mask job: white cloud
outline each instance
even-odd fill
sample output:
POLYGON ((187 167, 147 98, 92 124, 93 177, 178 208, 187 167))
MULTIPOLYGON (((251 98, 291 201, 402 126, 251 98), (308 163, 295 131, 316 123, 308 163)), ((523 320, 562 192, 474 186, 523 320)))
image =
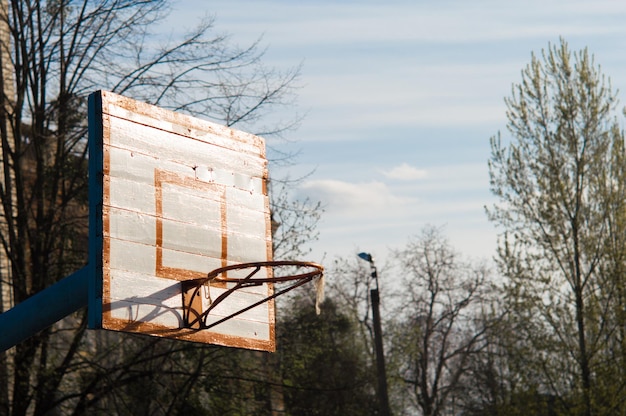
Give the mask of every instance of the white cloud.
POLYGON ((387 171, 382 171, 383 175, 388 178, 393 179, 407 181, 412 181, 421 179, 426 178, 428 174, 426 170, 418 169, 406 163, 400 164, 387 171))
POLYGON ((379 181, 374 181, 362 183, 352 183, 338 180, 327 179, 307 181, 300 187, 311 199, 320 201, 326 206, 328 214, 344 214, 348 213, 352 216, 362 216, 366 217, 378 215, 383 211, 388 213, 402 209, 415 200, 411 198, 400 197, 393 194, 386 184, 379 181))

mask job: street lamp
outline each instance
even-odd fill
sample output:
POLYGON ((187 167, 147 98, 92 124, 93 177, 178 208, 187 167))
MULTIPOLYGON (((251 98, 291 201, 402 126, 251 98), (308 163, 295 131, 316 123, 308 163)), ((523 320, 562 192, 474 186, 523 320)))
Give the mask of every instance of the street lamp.
POLYGON ((375 282, 375 288, 370 290, 370 295, 373 313, 374 337, 376 354, 378 386, 379 403, 381 415, 386 416, 390 416, 390 411, 387 387, 385 364, 382 337, 382 333, 380 315, 380 304, 378 278, 374 260, 370 253, 360 252, 358 257, 370 263, 371 275, 375 282))

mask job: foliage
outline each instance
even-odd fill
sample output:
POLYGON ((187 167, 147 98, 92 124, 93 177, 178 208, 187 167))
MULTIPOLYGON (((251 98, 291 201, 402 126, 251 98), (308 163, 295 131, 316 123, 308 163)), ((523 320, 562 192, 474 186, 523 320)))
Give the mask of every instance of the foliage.
POLYGON ((573 414, 613 414, 622 407, 621 399, 624 395, 623 359, 624 355, 623 321, 624 213, 624 138, 613 115, 617 101, 610 85, 586 50, 572 54, 563 39, 559 45, 551 45, 540 57, 532 56, 531 63, 523 70, 521 83, 514 86, 511 97, 506 99, 510 143, 504 144, 499 135, 491 140, 492 153, 489 165, 492 191, 501 200, 489 212, 490 219, 505 230, 498 254, 499 268, 506 280, 505 292, 512 328, 510 346, 520 354, 525 350, 532 352, 525 357, 526 364, 541 377, 536 386, 540 394, 552 396, 573 414))
POLYGON ((376 404, 376 397, 372 388, 374 371, 363 344, 355 335, 358 322, 354 321, 345 307, 331 298, 324 302, 322 315, 317 316, 308 301, 303 302, 302 298, 295 298, 289 313, 279 324, 278 343, 286 413, 294 415, 364 415, 375 414, 376 404))

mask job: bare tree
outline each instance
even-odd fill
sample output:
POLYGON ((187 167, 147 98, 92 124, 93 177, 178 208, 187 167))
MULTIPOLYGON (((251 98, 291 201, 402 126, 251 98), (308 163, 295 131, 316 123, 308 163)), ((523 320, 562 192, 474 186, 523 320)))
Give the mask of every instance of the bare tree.
POLYGON ((270 186, 272 232, 274 258, 300 260, 311 250, 306 247, 308 243, 319 238, 315 227, 321 216, 323 209, 320 202, 314 203, 309 199, 293 199, 290 192, 291 186, 299 181, 293 182, 287 179, 271 181, 270 186))
POLYGON ((395 252, 394 257, 398 265, 397 273, 402 276, 401 291, 398 295, 399 306, 394 315, 394 325, 390 331, 391 347, 388 354, 393 377, 403 383, 409 398, 410 407, 427 416, 456 414, 461 388, 468 381, 464 378, 469 369, 470 358, 485 347, 486 322, 480 318, 486 305, 489 273, 485 266, 474 266, 462 262, 451 248, 439 229, 432 227, 425 227, 417 238, 413 239, 402 249, 395 252))
MULTIPOLYGON (((298 68, 282 73, 262 66, 263 51, 255 44, 243 49, 233 47, 226 36, 214 34, 214 20, 206 18, 180 41, 160 43, 154 32, 167 13, 167 0, 7 0, 2 20, 10 39, 3 38, 0 61, 3 67, 0 89, 4 104, 0 110, 1 167, 0 194, 4 223, 0 235, 2 254, 8 267, 0 277, 5 309, 18 303, 83 266, 86 260, 86 96, 96 89, 106 89, 162 106, 261 133, 279 135, 294 124, 290 122, 267 129, 259 122, 266 112, 291 102, 298 68)), ((80 414, 113 409, 119 414, 154 413, 175 415, 190 398, 202 399, 198 383, 210 373, 215 379, 228 377, 216 364, 208 371, 208 362, 218 362, 216 349, 134 337, 122 340, 114 334, 87 333, 84 312, 78 314, 18 345, 0 358, 0 411, 4 414, 80 414), (152 390, 155 400, 141 410, 128 404, 134 398, 143 397, 137 386, 161 376, 161 388, 152 390)))

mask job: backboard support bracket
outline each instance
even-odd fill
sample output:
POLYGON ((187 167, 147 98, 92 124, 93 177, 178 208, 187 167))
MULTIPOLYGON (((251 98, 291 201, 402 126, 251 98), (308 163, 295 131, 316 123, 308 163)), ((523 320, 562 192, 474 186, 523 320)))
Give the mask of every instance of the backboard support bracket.
POLYGON ((86 306, 88 302, 89 266, 86 266, 61 280, 55 284, 32 296, 0 315, 0 351, 4 351, 52 325, 56 322, 86 306))

